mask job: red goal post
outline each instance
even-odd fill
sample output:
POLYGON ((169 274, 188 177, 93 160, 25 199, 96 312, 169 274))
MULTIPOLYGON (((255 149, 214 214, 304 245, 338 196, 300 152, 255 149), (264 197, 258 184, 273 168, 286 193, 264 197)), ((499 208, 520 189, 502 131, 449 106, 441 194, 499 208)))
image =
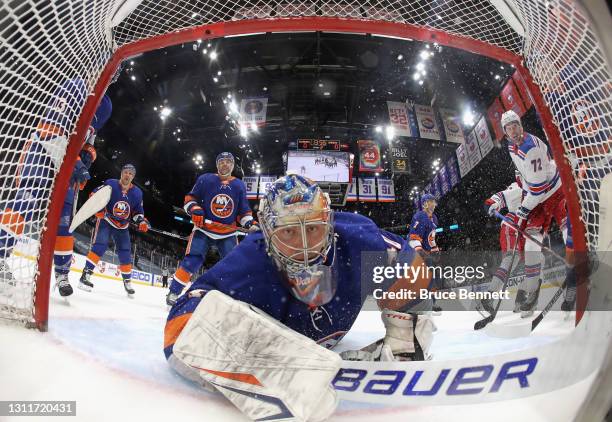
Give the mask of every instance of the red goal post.
MULTIPOLYGON (((66 0, 41 7, 33 2, 4 3, 0 7, 0 59, 7 60, 15 53, 19 65, 8 63, 0 74, 0 102, 4 108, 0 113, 0 149, 11 152, 0 159, 0 174, 5 192, 2 198, 5 202, 18 194, 19 189, 5 180, 15 178, 21 139, 27 139, 36 128, 36 113, 44 111, 44 102, 31 100, 32 91, 48 98, 66 78, 82 78, 91 94, 70 121, 69 142, 59 168, 49 168, 55 182, 43 193, 37 221, 28 222, 30 228, 22 235, 38 241, 38 249, 34 248, 35 266, 22 271, 16 287, 30 294, 30 309, 18 309, 0 289, 0 317, 21 320, 46 331, 54 244, 60 214, 71 173, 87 128, 98 104, 120 62, 143 52, 177 44, 230 36, 274 32, 320 31, 368 34, 434 43, 490 57, 514 66, 526 82, 550 144, 561 174, 577 251, 596 250, 599 225, 597 190, 599 179, 612 170, 609 163, 610 119, 610 69, 597 38, 580 6, 570 1, 515 0, 506 2, 475 0, 451 4, 443 0, 435 2, 379 1, 244 1, 239 4, 213 1, 129 1, 121 4, 136 6, 121 22, 112 0, 96 0, 85 4, 76 0, 66 0), (579 159, 598 170, 587 174, 586 179, 577 180, 573 166, 579 159), (584 108, 574 109, 579 100, 584 108), (37 38, 44 40, 44 52, 37 38), (113 18, 120 23, 111 28, 113 18), (39 86, 33 86, 32 73, 39 86)), ((11 260, 13 269, 26 268, 25 254, 5 249, 0 257, 11 260)), ((577 322, 586 306, 586 287, 579 290, 577 322)))

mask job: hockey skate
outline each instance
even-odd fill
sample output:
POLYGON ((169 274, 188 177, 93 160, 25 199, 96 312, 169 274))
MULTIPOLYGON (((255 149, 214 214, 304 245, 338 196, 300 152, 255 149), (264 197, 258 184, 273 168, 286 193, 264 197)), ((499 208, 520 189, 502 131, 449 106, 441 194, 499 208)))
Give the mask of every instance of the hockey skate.
POLYGON ((561 310, 566 312, 570 312, 574 310, 576 298, 576 288, 575 286, 573 287, 566 287, 565 289, 564 296, 564 300, 561 305, 561 310))
POLYGON ((520 309, 521 313, 521 318, 528 318, 532 316, 537 305, 542 282, 541 278, 538 283, 537 288, 532 292, 525 294, 525 301, 521 305, 520 309))
POLYGON ((124 280, 123 285, 124 283, 124 288, 129 298, 133 298, 133 296, 135 292, 131 284, 131 281, 129 280, 124 280))
POLYGON ((169 291, 166 297, 166 304, 170 307, 174 306, 178 298, 178 295, 174 293, 170 292, 169 291))
POLYGON ((56 274, 56 287, 58 288, 60 296, 65 297, 67 297, 73 294, 73 289, 69 283, 68 274, 56 274))
POLYGON ((11 296, 16 286, 16 282, 10 269, 6 263, 4 259, 0 259, 0 291, 4 290, 7 296, 11 296))
POLYGON ((486 318, 492 315, 495 311, 492 301, 492 299, 486 298, 479 301, 476 306, 476 310, 480 313, 483 318, 486 318))
POLYGON ((94 286, 92 282, 90 281, 93 270, 89 269, 84 269, 82 274, 80 278, 78 287, 83 290, 86 291, 90 292, 93 288, 94 286))
POLYGON ((515 303, 513 313, 517 313, 521 312, 521 307, 524 302, 525 302, 526 296, 526 292, 523 290, 519 289, 517 292, 515 299, 515 303))

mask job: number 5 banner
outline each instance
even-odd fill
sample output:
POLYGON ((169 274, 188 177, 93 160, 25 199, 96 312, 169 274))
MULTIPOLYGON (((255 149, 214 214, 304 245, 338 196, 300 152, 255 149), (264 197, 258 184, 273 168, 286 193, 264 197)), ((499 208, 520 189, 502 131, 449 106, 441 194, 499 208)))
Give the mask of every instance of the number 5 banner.
POLYGON ((377 172, 382 171, 381 162, 380 146, 377 142, 370 140, 358 140, 359 152, 359 172, 377 172))
POLYGON ((246 193, 247 199, 254 200, 258 198, 257 191, 258 193, 258 176, 245 176, 244 178, 243 176, 243 181, 246 187, 246 193))

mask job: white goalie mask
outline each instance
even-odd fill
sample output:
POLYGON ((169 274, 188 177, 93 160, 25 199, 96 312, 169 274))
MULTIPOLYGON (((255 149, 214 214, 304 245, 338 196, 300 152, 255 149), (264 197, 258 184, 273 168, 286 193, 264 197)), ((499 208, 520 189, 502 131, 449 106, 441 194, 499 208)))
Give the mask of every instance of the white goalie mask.
POLYGON ((320 306, 330 301, 335 296, 337 276, 334 272, 335 265, 326 261, 334 245, 333 218, 328 195, 315 183, 301 176, 292 174, 280 178, 272 184, 260 202, 259 213, 259 220, 266 244, 268 254, 274 261, 276 266, 284 275, 289 288, 294 297, 310 306, 320 306))

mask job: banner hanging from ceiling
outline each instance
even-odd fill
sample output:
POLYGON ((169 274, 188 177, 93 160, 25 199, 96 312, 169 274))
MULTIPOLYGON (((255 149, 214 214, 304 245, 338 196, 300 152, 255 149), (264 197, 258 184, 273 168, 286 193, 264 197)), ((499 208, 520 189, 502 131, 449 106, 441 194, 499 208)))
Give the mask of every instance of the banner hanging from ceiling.
POLYGON ((378 172, 382 171, 381 160, 380 146, 377 142, 370 140, 358 140, 359 156, 359 172, 378 172))

